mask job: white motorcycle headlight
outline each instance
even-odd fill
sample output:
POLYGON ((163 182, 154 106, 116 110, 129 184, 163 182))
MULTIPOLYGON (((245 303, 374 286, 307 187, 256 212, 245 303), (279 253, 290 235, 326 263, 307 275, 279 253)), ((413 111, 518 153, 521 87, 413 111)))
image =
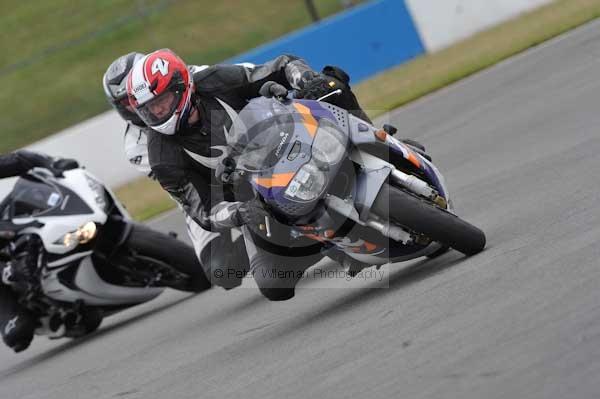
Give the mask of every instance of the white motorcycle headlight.
POLYGON ((77 230, 64 234, 60 239, 55 242, 55 244, 62 245, 68 248, 74 248, 78 245, 87 243, 93 239, 97 233, 97 225, 91 221, 81 226, 77 230))
POLYGON ((337 164, 343 158, 346 151, 347 137, 335 127, 324 121, 322 121, 316 133, 315 139, 312 146, 312 156, 319 162, 329 165, 337 164))
POLYGON ((303 166, 296 174, 288 186, 285 192, 286 196, 303 201, 311 201, 317 199, 324 191, 326 184, 326 175, 316 165, 311 162, 303 166))

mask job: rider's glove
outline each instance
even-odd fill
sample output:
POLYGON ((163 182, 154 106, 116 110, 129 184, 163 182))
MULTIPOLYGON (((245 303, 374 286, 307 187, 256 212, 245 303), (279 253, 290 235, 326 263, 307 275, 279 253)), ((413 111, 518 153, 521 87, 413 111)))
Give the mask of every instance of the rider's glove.
POLYGON ((79 164, 75 159, 69 158, 57 158, 52 164, 52 168, 58 171, 65 171, 79 168, 79 164))
POLYGON ((300 80, 298 83, 299 88, 302 89, 310 82, 315 79, 321 78, 321 74, 312 70, 308 70, 304 72, 303 72, 301 76, 300 80))
MULTIPOLYGON (((350 92, 349 82, 350 80, 349 75, 339 67, 331 66, 325 66, 322 71, 322 73, 317 73, 313 71, 308 71, 303 74, 299 85, 301 90, 296 94, 296 98, 317 99, 338 89, 340 89, 344 92, 350 92)), ((330 97, 328 101, 336 105, 335 102, 336 97, 330 97)))
POLYGON ((16 154, 23 160, 29 164, 29 168, 40 167, 48 170, 56 177, 63 177, 63 171, 78 167, 77 161, 66 158, 64 159, 60 158, 56 159, 39 153, 25 150, 19 150, 16 154))
POLYGON ((265 224, 265 217, 269 217, 269 213, 264 209, 264 206, 260 200, 256 199, 252 199, 252 200, 245 202, 240 203, 237 209, 237 219, 238 225, 247 225, 254 230, 260 226, 265 224))
POLYGON ((338 89, 343 89, 346 87, 341 82, 336 79, 322 74, 318 74, 318 76, 307 82, 303 86, 295 95, 296 98, 302 98, 315 100, 338 89))
POLYGON ((260 89, 259 92, 260 95, 268 98, 275 97, 279 97, 283 98, 287 96, 288 92, 287 88, 280 84, 274 81, 269 81, 264 83, 260 89))

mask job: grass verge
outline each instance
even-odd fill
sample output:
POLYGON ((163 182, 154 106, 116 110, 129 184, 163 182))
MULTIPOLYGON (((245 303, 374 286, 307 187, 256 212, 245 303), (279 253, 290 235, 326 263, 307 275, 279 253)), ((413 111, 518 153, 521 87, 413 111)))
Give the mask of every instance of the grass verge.
MULTIPOLYGON (((438 52, 420 57, 412 61, 378 75, 357 85, 354 89, 364 109, 371 110, 371 118, 428 94, 556 36, 600 16, 600 0, 560 0, 539 9, 480 33, 466 40, 438 52)), ((142 220, 175 206, 166 194, 160 194, 161 188, 155 183, 146 185, 140 180, 117 190, 117 194, 126 204, 130 202, 130 209, 135 218, 142 220), (146 189, 148 193, 142 194, 146 189)))
POLYGON ((175 207, 175 203, 166 192, 160 186, 157 182, 145 177, 135 180, 135 181, 120 187, 115 190, 116 195, 135 219, 141 221, 146 220, 175 207))

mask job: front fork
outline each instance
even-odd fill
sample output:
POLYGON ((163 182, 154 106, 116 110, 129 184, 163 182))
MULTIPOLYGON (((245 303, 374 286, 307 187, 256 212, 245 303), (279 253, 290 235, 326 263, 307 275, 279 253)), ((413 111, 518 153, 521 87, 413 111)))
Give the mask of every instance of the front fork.
MULTIPOLYGON (((361 166, 361 172, 357 177, 357 196, 359 206, 368 212, 375 199, 379 193, 383 185, 388 178, 396 184, 419 196, 426 198, 444 209, 448 207, 446 199, 441 195, 437 189, 432 187, 424 181, 415 176, 407 174, 395 168, 392 164, 375 156, 355 148, 350 156, 353 161, 361 166)), ((445 191, 445 187, 441 186, 440 189, 445 191)), ((366 217, 361 211, 361 217, 366 217)))
POLYGON ((425 198, 446 210, 448 206, 446 199, 439 194, 437 190, 422 180, 412 175, 407 174, 397 169, 391 164, 375 156, 355 148, 349 156, 352 160, 361 167, 360 171, 357 176, 354 197, 351 202, 328 194, 325 201, 327 207, 361 225, 370 227, 383 235, 403 244, 410 244, 415 243, 425 244, 422 237, 412 235, 411 233, 371 213, 371 208, 379 194, 383 185, 389 180, 417 195, 425 198))

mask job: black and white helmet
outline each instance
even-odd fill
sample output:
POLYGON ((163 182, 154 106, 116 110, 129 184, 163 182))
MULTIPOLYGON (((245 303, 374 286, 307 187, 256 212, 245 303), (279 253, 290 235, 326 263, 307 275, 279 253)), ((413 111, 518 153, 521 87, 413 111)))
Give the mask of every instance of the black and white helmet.
POLYGON ((118 58, 110 64, 103 77, 103 86, 107 100, 117 111, 123 119, 139 127, 145 127, 144 123, 130 105, 126 90, 127 75, 132 68, 136 61, 144 57, 144 54, 133 52, 118 58))

